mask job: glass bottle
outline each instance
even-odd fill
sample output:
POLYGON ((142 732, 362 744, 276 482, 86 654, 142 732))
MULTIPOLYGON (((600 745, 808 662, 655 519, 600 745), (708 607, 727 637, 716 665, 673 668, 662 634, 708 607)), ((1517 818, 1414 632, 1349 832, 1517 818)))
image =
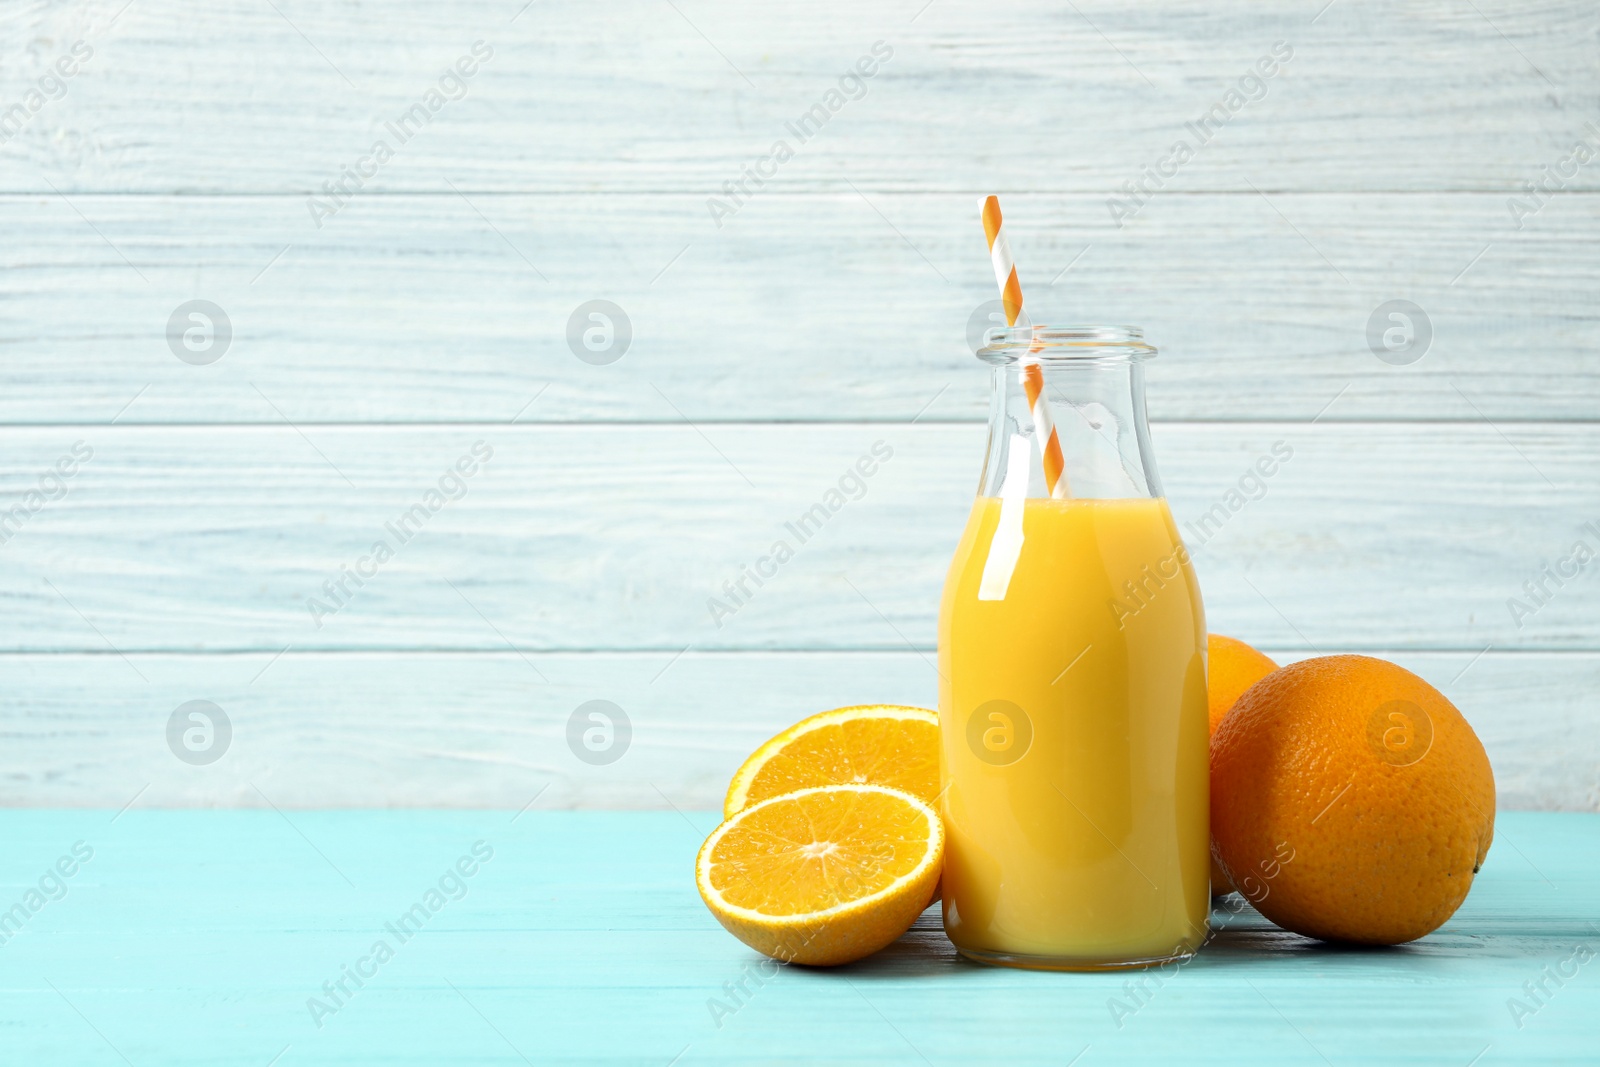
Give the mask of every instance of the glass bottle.
POLYGON ((1200 590, 1156 473, 1145 411, 1141 362, 1156 353, 1135 328, 1034 326, 992 331, 979 357, 991 365, 993 389, 988 446, 979 492, 943 588, 939 632, 942 814, 948 836, 942 895, 945 929, 962 954, 984 962, 1056 969, 1096 969, 1146 965, 1191 955, 1204 940, 1209 916, 1208 739, 1204 618, 1200 590), (1040 430, 1053 421, 1062 474, 1052 492, 1040 430), (1030 405, 1030 379, 1043 403, 1030 405))

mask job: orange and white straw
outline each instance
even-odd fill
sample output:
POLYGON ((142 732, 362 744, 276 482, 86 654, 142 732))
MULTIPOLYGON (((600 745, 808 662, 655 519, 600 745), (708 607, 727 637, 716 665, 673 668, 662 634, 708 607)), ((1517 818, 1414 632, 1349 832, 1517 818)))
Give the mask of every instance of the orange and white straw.
MULTIPOLYGON (((1069 496, 1062 449, 1044 394, 1044 379, 1041 365, 1030 354, 1038 349, 1035 345, 1023 359, 1023 382, 1041 451, 1047 489, 1052 497, 1063 498, 1069 496)), ((981 213, 993 265, 1008 326, 1028 326, 1029 321, 1023 307, 1023 298, 1017 271, 1003 224, 1002 213, 996 196, 991 195, 984 200, 981 213)))

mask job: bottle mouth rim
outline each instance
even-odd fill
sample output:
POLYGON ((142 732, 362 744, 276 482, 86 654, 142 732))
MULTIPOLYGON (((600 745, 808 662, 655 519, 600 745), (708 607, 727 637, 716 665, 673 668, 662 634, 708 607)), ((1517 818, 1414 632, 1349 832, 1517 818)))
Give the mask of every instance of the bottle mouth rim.
POLYGON ((1154 357, 1158 350, 1145 341, 1142 328, 1122 325, 1079 325, 1073 326, 1034 324, 1029 326, 995 327, 985 332, 983 345, 977 352, 978 358, 993 364, 1009 364, 1025 360, 1052 363, 1088 361, 1140 361, 1154 357))

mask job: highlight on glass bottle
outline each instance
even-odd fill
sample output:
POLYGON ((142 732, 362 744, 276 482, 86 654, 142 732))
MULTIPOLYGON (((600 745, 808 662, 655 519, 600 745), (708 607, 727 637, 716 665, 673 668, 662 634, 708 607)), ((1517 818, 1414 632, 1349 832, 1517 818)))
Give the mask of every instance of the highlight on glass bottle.
POLYGON ((1138 328, 1125 326, 1057 327, 1041 325, 990 330, 977 356, 993 366, 990 443, 980 495, 1000 496, 1013 449, 1025 443, 1030 451, 1028 496, 1052 496, 1086 499, 1162 496, 1148 437, 1141 362, 1157 354, 1138 328), (1047 444, 1037 432, 1036 404, 1029 401, 1027 378, 1043 381, 1043 402, 1059 438, 1065 484, 1052 490, 1047 486, 1043 451, 1047 444))
POLYGON ((1198 585, 1161 488, 1148 434, 1141 363, 1156 352, 1133 327, 1029 327, 992 331, 979 356, 993 367, 989 443, 976 499, 945 583, 939 629, 942 813, 948 837, 942 899, 946 931, 962 954, 984 962, 1030 967, 1092 969, 1145 965, 1192 954, 1204 939, 1209 913, 1208 741, 1205 682, 1205 625, 1198 585))

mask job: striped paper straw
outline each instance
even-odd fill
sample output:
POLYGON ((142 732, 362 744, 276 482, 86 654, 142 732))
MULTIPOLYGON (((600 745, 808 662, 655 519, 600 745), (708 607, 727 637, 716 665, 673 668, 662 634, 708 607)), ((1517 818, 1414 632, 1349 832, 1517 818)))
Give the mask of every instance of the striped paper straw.
MULTIPOLYGON (((1061 445, 1045 398, 1042 368, 1036 359, 1025 356, 1023 362, 1024 386, 1041 449, 1047 488, 1052 497, 1065 498, 1069 493, 1061 445)), ((993 265, 1008 326, 1028 326, 1029 321, 1023 309, 1023 300, 1018 274, 1004 227, 997 196, 990 195, 984 200, 981 213, 993 265)))

